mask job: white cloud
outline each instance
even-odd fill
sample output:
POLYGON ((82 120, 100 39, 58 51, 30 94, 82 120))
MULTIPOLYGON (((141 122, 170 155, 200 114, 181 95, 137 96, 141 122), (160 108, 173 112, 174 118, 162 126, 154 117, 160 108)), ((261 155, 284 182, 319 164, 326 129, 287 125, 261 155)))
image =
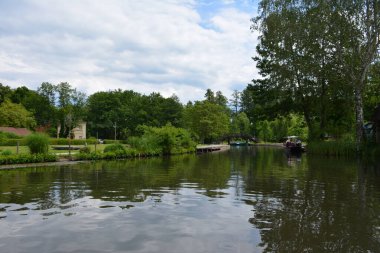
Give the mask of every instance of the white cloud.
POLYGON ((107 1, 84 0, 76 1, 54 1, 32 0, 22 2, 4 1, 0 6, 0 82, 13 86, 24 85, 35 88, 44 81, 56 82, 67 81, 75 87, 90 94, 100 90, 120 89, 132 89, 141 93, 161 92, 165 97, 176 93, 182 101, 201 99, 206 89, 220 90, 229 97, 233 89, 242 89, 256 74, 251 57, 254 53, 255 37, 249 30, 251 14, 234 8, 232 2, 224 9, 213 12, 209 19, 205 21, 198 11, 194 1, 165 0, 161 1, 146 0, 132 1, 111 0, 107 1))

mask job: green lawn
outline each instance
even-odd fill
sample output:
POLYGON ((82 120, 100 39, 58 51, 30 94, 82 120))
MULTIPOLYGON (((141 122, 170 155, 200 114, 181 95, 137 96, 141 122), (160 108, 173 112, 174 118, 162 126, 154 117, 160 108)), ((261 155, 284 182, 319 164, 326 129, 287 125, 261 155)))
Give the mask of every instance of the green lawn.
MULTIPOLYGON (((12 152, 12 154, 16 154, 17 152, 17 147, 15 146, 0 146, 0 153, 3 151, 8 150, 12 152)), ((59 155, 61 154, 62 155, 68 154, 70 152, 67 150, 53 150, 50 145, 49 152, 49 153, 53 153, 59 155)), ((99 151, 103 151, 105 147, 113 144, 97 144, 96 146, 96 150, 99 151)), ((19 153, 29 153, 29 150, 27 146, 20 146, 19 149, 19 153)), ((95 151, 95 145, 88 145, 86 146, 90 147, 91 151, 95 151)), ((71 154, 75 154, 79 152, 78 150, 73 150, 72 149, 71 154)), ((72 147, 84 147, 84 145, 72 145, 72 147)), ((51 145, 54 146, 65 146, 67 147, 69 145, 51 145)))

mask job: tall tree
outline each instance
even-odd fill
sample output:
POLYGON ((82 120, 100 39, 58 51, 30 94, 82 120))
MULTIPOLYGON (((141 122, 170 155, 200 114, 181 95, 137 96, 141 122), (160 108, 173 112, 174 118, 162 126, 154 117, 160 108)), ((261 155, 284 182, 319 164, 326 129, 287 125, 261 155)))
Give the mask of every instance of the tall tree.
POLYGON ((204 98, 205 96, 205 99, 209 102, 215 102, 215 96, 214 92, 210 89, 207 89, 204 98))
POLYGON ((375 62, 375 63, 371 65, 370 70, 368 76, 368 83, 364 91, 364 95, 363 97, 364 101, 364 105, 365 119, 370 120, 371 120, 373 113, 374 110, 379 103, 380 105, 380 62, 375 62))
POLYGON ((254 21, 254 27, 262 32, 258 49, 259 56, 256 58, 261 74, 266 78, 261 82, 268 81, 272 89, 276 89, 288 102, 294 105, 293 111, 303 113, 311 135, 326 131, 330 115, 335 114, 329 109, 334 105, 333 101, 342 101, 342 99, 353 99, 356 113, 356 132, 358 147, 362 141, 363 111, 363 90, 366 85, 366 78, 369 66, 374 60, 379 48, 379 0, 337 1, 307 0, 296 1, 280 0, 262 0, 260 4, 260 14, 254 21), (319 129, 315 130, 315 121, 319 121, 319 129), (349 82, 351 89, 343 88, 349 82))
MULTIPOLYGON (((60 135, 65 136, 69 136, 71 129, 76 126, 79 121, 84 119, 85 113, 86 96, 83 92, 78 91, 74 88, 72 88, 70 84, 66 82, 62 82, 54 86, 55 93, 54 98, 57 97, 57 103, 59 123, 61 127, 60 135)), ((49 100, 53 98, 52 95, 49 100)))
POLYGON ((230 100, 230 105, 232 106, 234 114, 237 115, 239 107, 240 107, 241 96, 241 92, 237 91, 239 90, 234 90, 232 94, 232 98, 230 100))
POLYGON ((217 91, 215 94, 215 103, 224 107, 227 107, 228 100, 223 94, 221 91, 217 91))
POLYGON ((32 112, 34 117, 36 121, 37 126, 47 126, 51 125, 55 123, 56 117, 56 111, 54 105, 50 103, 49 99, 33 90, 31 90, 24 86, 14 89, 11 98, 12 102, 15 103, 22 104, 28 111, 32 112))
POLYGON ((358 150, 363 140, 363 125, 364 121, 363 100, 364 93, 368 82, 367 77, 370 66, 378 55, 380 43, 380 2, 377 0, 351 0, 349 1, 334 1, 330 4, 334 13, 334 23, 339 25, 339 31, 335 32, 334 44, 341 68, 341 73, 348 77, 348 83, 352 89, 354 94, 354 99, 356 122, 356 140, 358 150))
POLYGON ((47 98, 52 106, 56 104, 56 86, 48 82, 43 82, 37 90, 38 93, 43 96, 47 98))
POLYGON ((13 103, 9 100, 5 100, 0 106, 0 126, 19 127, 24 128, 28 128, 33 129, 36 125, 35 119, 33 117, 32 113, 28 111, 20 104, 13 103))
POLYGON ((231 127, 231 134, 245 135, 249 135, 251 131, 250 121, 249 120, 247 116, 244 112, 240 112, 242 113, 238 113, 235 117, 232 118, 231 127))
POLYGON ((191 131, 199 136, 201 142, 210 143, 217 140, 222 136, 228 133, 229 127, 229 116, 226 112, 225 108, 217 104, 209 102, 208 99, 204 101, 198 101, 193 105, 189 105, 185 107, 184 114, 185 126, 191 131))
POLYGON ((1 82, 0 85, 0 104, 4 102, 8 97, 9 99, 12 94, 12 89, 8 86, 5 85, 5 87, 1 82))

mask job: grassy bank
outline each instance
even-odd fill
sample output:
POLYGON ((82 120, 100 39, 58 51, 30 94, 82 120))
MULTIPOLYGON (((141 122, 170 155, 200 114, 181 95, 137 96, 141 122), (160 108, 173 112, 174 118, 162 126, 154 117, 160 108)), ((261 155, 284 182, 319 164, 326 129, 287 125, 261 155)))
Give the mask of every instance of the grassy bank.
POLYGON ((15 155, 0 155, 0 165, 19 164, 35 163, 50 162, 54 162, 58 161, 58 157, 56 155, 52 154, 17 154, 15 155))
MULTIPOLYGON (((128 145, 119 142, 111 144, 98 144, 87 142, 81 143, 87 145, 72 145, 76 142, 71 142, 71 147, 79 147, 79 150, 54 150, 51 145, 52 139, 40 134, 34 134, 30 135, 23 140, 28 147, 20 145, 17 153, 17 147, 10 145, 0 147, 0 164, 27 163, 50 161, 56 161, 58 156, 62 158, 68 158, 71 160, 86 160, 121 159, 137 157, 144 157, 164 155, 170 155, 196 152, 196 144, 192 139, 190 133, 183 129, 174 127, 169 125, 160 128, 143 126, 141 128, 143 135, 128 138, 128 145), (30 153, 38 153, 37 155, 30 153), (39 153, 46 153, 43 155, 39 153)), ((55 146, 63 146, 68 147, 67 140, 61 142, 57 140, 55 146)), ((5 141, 2 143, 10 143, 5 141)), ((83 142, 84 140, 77 140, 83 142)))
MULTIPOLYGON (((345 141, 322 141, 320 142, 310 142, 307 146, 307 150, 308 154, 312 154, 328 156, 345 157, 352 157, 357 155, 356 146, 355 142, 345 141)), ((361 147, 361 151, 359 155, 363 157, 373 158, 380 157, 380 144, 368 143, 370 144, 365 144, 361 147)))
MULTIPOLYGON (((49 147, 49 154, 64 155, 65 155, 70 151, 66 150, 54 150, 53 147, 56 146, 63 146, 67 147, 69 145, 55 145, 49 147)), ((8 151, 12 153, 13 154, 17 154, 17 147, 15 146, 0 146, 0 154, 4 151, 8 151)), ((19 146, 19 154, 29 154, 29 150, 27 146, 19 146)), ((102 151, 108 146, 113 144, 97 144, 96 147, 96 151, 104 152, 102 151)), ((91 149, 89 150, 95 151, 95 144, 91 144, 93 145, 86 145, 91 149)), ((82 148, 85 146, 83 145, 71 145, 71 147, 82 148)), ((79 150, 71 150, 71 154, 74 154, 79 153, 79 150)))
POLYGON ((123 148, 118 150, 106 151, 106 147, 112 147, 113 144, 104 144, 102 145, 97 145, 97 151, 94 151, 95 147, 86 150, 89 152, 72 151, 69 158, 68 151, 58 151, 61 153, 36 154, 30 154, 27 148, 23 146, 19 154, 0 155, 0 165, 21 164, 33 163, 54 162, 58 161, 63 158, 72 160, 76 161, 95 160, 112 160, 133 158, 142 157, 149 157, 165 155, 170 155, 190 153, 194 153, 195 149, 192 148, 188 149, 183 148, 174 150, 169 154, 163 154, 161 150, 152 151, 140 151, 122 144, 123 148))

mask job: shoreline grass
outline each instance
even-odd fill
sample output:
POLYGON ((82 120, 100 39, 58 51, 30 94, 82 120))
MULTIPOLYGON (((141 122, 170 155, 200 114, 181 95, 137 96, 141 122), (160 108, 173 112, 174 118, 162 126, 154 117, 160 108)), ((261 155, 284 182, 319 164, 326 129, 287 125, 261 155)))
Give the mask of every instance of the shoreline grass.
POLYGON ((380 144, 373 143, 369 143, 363 144, 358 154, 357 150, 356 143, 351 141, 320 141, 318 142, 312 142, 308 143, 307 148, 307 154, 318 155, 330 156, 341 157, 354 157, 358 156, 364 158, 373 158, 380 157, 380 144))

